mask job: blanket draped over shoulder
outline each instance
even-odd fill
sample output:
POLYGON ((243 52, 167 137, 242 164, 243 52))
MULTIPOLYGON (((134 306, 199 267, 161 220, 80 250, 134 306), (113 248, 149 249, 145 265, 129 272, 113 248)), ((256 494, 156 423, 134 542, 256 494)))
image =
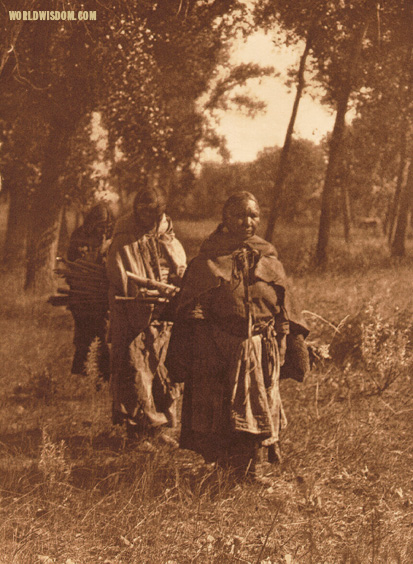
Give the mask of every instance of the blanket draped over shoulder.
POLYGON ((114 423, 126 418, 129 423, 142 425, 146 427, 156 427, 170 422, 171 412, 174 395, 164 363, 165 356, 170 334, 170 324, 159 320, 160 314, 159 306, 150 304, 137 300, 126 301, 116 300, 116 296, 127 297, 135 297, 139 295, 139 288, 127 275, 127 270, 139 276, 169 283, 171 276, 182 276, 186 266, 186 256, 182 246, 175 236, 171 220, 164 215, 157 229, 147 233, 132 213, 117 221, 107 263, 107 274, 110 285, 109 291, 111 350, 111 388, 113 400, 113 411, 114 423))
POLYGON ((280 362, 278 351, 278 341, 289 332, 291 327, 305 335, 309 332, 292 302, 283 267, 273 246, 256 235, 239 244, 221 224, 202 245, 199 255, 191 261, 185 274, 177 306, 177 316, 166 361, 172 378, 185 383, 182 419, 181 446, 199 452, 208 461, 217 460, 224 456, 238 455, 240 450, 250 454, 249 449, 257 444, 268 446, 279 441, 279 430, 286 422, 279 391, 280 362), (247 257, 248 267, 243 269, 240 257, 247 257))
MULTIPOLYGON (((220 286, 222 280, 227 282, 231 280, 233 265, 233 254, 237 249, 239 245, 220 225, 202 245, 199 255, 193 259, 186 273, 183 286, 180 295, 180 309, 184 308, 187 304, 214 288, 220 286)), ((254 235, 245 242, 246 247, 258 252, 259 258, 255 270, 255 277, 266 283, 283 288, 284 298, 284 306, 287 312, 290 323, 295 326, 296 330, 306 336, 309 332, 307 326, 300 313, 288 288, 288 284, 283 265, 278 258, 278 254, 274 246, 258 236, 254 235)))

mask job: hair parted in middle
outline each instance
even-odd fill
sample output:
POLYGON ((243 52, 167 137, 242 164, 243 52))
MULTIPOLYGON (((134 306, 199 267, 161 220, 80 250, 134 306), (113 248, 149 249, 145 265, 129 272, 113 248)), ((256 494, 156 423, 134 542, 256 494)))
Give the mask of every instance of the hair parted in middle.
POLYGON ((161 213, 165 212, 166 206, 166 198, 164 193, 160 190, 156 188, 144 188, 139 191, 134 198, 133 207, 136 210, 140 208, 144 208, 157 209, 161 213))
POLYGON ((228 198, 224 204, 222 212, 223 221, 227 218, 231 209, 241 204, 245 203, 249 201, 253 201, 257 206, 259 210, 259 204, 257 199, 251 192, 245 191, 240 191, 233 194, 228 198))

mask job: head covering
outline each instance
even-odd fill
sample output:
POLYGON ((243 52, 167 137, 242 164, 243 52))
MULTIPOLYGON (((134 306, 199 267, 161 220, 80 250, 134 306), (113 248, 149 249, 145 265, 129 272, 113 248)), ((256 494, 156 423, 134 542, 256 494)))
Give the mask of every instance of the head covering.
POLYGON ((91 208, 91 209, 87 214, 84 221, 84 226, 87 231, 91 232, 96 226, 101 225, 105 225, 107 233, 112 229, 114 219, 113 215, 108 206, 104 203, 100 203, 91 208))
MULTIPOLYGON (((203 242, 199 255, 192 260, 185 274, 181 290, 177 299, 177 310, 178 314, 204 294, 220 285, 223 280, 230 282, 233 274, 233 254, 240 246, 240 242, 235 238, 220 224, 214 232, 203 242)), ((245 241, 241 245, 256 252, 259 259, 256 265, 254 273, 256 278, 270 284, 284 288, 284 305, 292 330, 307 336, 309 332, 298 306, 293 299, 282 263, 278 259, 278 254, 273 245, 254 234, 245 241)))
POLYGON ((141 190, 136 194, 133 205, 135 211, 140 208, 144 208, 157 209, 160 214, 164 213, 166 208, 166 199, 164 193, 158 189, 154 188, 146 188, 141 190))

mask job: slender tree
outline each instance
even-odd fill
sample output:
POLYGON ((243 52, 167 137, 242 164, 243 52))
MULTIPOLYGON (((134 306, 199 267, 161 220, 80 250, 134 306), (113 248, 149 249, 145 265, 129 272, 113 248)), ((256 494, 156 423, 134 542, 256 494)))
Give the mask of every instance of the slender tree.
POLYGON ((391 255, 394 257, 403 257, 406 251, 405 246, 406 235, 408 224, 408 219, 412 210, 413 200, 413 155, 411 155, 408 177, 405 185, 400 197, 400 209, 397 220, 397 224, 393 241, 391 247, 391 255))
MULTIPOLYGON (((378 44, 384 40, 388 45, 388 29, 381 33, 381 12, 385 8, 387 14, 394 9, 389 3, 382 3, 377 0, 354 0, 345 2, 329 1, 317 5, 318 15, 311 47, 312 60, 317 71, 316 76, 324 87, 326 91, 325 101, 336 110, 336 119, 329 143, 329 155, 321 202, 321 210, 316 253, 316 262, 320 265, 326 265, 335 197, 343 154, 343 145, 347 112, 350 106, 356 107, 363 87, 367 87, 371 77, 376 75, 380 65, 378 44), (370 25, 373 21, 377 25, 370 25)), ((277 14, 277 22, 286 33, 289 41, 305 40, 310 28, 311 14, 315 4, 309 0, 272 0, 264 3, 263 14, 270 7, 277 14)), ((345 233, 349 238, 349 199, 346 186, 342 185, 342 206, 345 222, 345 233)), ((273 222, 271 217, 268 234, 270 238, 273 222)))
POLYGON ((284 191, 295 124, 301 99, 305 88, 305 75, 306 65, 319 24, 325 10, 322 2, 317 1, 312 3, 304 2, 293 3, 289 0, 270 0, 258 4, 255 10, 256 22, 267 30, 281 25, 282 29, 287 33, 287 41, 294 43, 304 40, 304 46, 297 71, 295 75, 296 90, 295 97, 278 165, 274 173, 274 191, 271 200, 271 206, 265 235, 267 240, 272 241, 276 221, 279 214, 279 205, 284 191))
MULTIPOLYGON (((407 193, 409 191, 408 180, 406 181, 408 166, 409 168, 409 151, 412 145, 413 125, 413 120, 411 112, 413 108, 413 91, 412 87, 413 77, 413 39, 411 35, 406 50, 406 54, 403 58, 403 79, 405 76, 408 80, 402 79, 399 84, 400 101, 399 112, 400 117, 398 130, 399 144, 399 164, 397 178, 396 188, 392 203, 390 210, 388 228, 388 239, 391 249, 391 254, 400 256, 400 252, 404 254, 404 239, 406 235, 407 221, 405 215, 407 211, 404 206, 411 201, 407 193)), ((410 8, 407 19, 413 26, 413 9, 410 4, 410 8)))
POLYGON ((406 182, 412 139, 412 81, 413 77, 412 18, 413 4, 404 0, 396 0, 391 3, 384 3, 376 17, 377 27, 372 25, 363 49, 363 75, 364 89, 358 92, 354 107, 357 112, 356 117, 348 130, 351 134, 346 136, 339 174, 340 186, 347 185, 354 199, 364 207, 364 213, 385 216, 385 224, 389 242, 393 240, 398 215, 402 210, 400 203, 406 182))
POLYGON ((287 129, 278 167, 275 177, 274 186, 274 192, 265 236, 268 241, 272 241, 273 237, 276 220, 279 215, 279 204, 283 194, 288 168, 291 145, 293 137, 294 128, 300 102, 305 86, 305 78, 304 76, 306 63, 311 47, 312 38, 314 31, 313 25, 309 31, 306 41, 304 50, 301 56, 297 77, 296 92, 292 111, 287 129))
POLYGON ((340 161, 340 157, 346 124, 345 120, 351 95, 355 88, 362 50, 368 27, 376 9, 376 1, 368 0, 361 6, 361 10, 354 10, 354 14, 349 14, 348 31, 344 39, 345 44, 342 48, 341 61, 337 61, 333 69, 333 76, 329 75, 335 83, 333 93, 336 103, 336 117, 330 141, 329 157, 324 184, 321 203, 321 211, 315 260, 318 266, 325 266, 328 258, 328 252, 336 178, 340 161))

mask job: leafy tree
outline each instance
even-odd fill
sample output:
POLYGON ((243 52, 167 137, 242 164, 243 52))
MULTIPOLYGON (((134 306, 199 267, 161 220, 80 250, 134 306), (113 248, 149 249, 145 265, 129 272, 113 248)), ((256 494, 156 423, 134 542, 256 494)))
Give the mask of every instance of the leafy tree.
MULTIPOLYGON (((195 216, 202 217, 213 217, 218 216, 221 212, 223 204, 229 196, 236 191, 247 190, 251 190, 251 184, 250 163, 223 163, 207 162, 203 164, 199 177, 196 182, 195 190, 185 199, 185 211, 195 216)), ((254 193, 259 196, 257 188, 259 182, 256 177, 254 185, 254 193)))
MULTIPOLYGON (((3 257, 3 266, 9 269, 19 265, 24 261, 26 253, 27 227, 29 217, 28 212, 28 203, 32 192, 38 184, 40 177, 39 163, 37 157, 39 147, 38 132, 42 130, 42 125, 34 115, 32 119, 22 119, 22 115, 11 116, 9 112, 8 121, 2 120, 2 133, 1 137, 2 153, 0 160, 0 164, 3 182, 3 192, 8 195, 9 207, 3 257)), ((0 99, 0 105, 5 102, 0 99)))
POLYGON ((286 181, 288 164, 289 164, 291 146, 295 123, 298 111, 299 105, 305 85, 304 76, 304 72, 307 58, 311 48, 312 36, 312 30, 310 30, 306 40, 305 47, 300 59, 299 68, 297 74, 297 85, 295 98, 285 138, 275 179, 274 195, 266 232, 266 238, 271 241, 272 240, 276 219, 279 214, 279 208, 281 204, 280 199, 284 192, 284 186, 286 181))
MULTIPOLYGON (((28 158, 28 162, 37 171, 33 178, 21 178, 20 187, 16 190, 16 169, 9 166, 11 204, 11 209, 20 209, 13 199, 22 200, 22 190, 30 190, 25 206, 21 206, 19 220, 28 212, 28 231, 26 288, 46 288, 52 283, 51 276, 64 198, 61 179, 64 172, 71 137, 82 119, 92 109, 96 99, 93 86, 96 79, 87 37, 87 33, 79 33, 79 22, 36 21, 31 24, 26 22, 20 33, 13 52, 13 70, 1 84, 1 91, 4 114, 19 116, 10 129, 10 144, 16 158, 28 158), (25 132, 30 134, 25 145, 18 141, 24 137, 25 132), (36 131, 30 131, 29 123, 36 123, 36 131), (79 62, 90 68, 87 73, 79 62)), ((36 9, 50 9, 50 2, 40 1, 33 4, 36 9)), ((62 7, 64 3, 56 3, 55 7, 62 7)), ((71 6, 81 7, 81 2, 71 6)))
POLYGON ((278 165, 274 177, 274 191, 271 199, 272 203, 269 215, 265 237, 271 241, 273 236, 276 220, 280 213, 282 195, 284 193, 295 124, 300 102, 305 89, 305 71, 308 58, 311 51, 318 20, 323 12, 323 3, 317 1, 307 8, 300 11, 300 17, 296 17, 295 7, 289 2, 280 2, 270 0, 258 4, 255 10, 256 21, 267 30, 280 24, 287 33, 287 43, 295 43, 304 39, 304 47, 297 71, 292 73, 296 86, 296 93, 278 165))
POLYGON ((319 265, 325 264, 327 260, 327 253, 334 201, 345 129, 345 118, 354 93, 365 85, 364 67, 362 63, 366 46, 374 44, 375 34, 371 27, 368 35, 369 26, 376 16, 377 8, 377 0, 333 1, 315 3, 309 0, 269 0, 265 6, 275 7, 278 22, 287 33, 290 41, 304 40, 311 35, 311 52, 318 78, 326 90, 325 101, 336 108, 336 118, 329 146, 329 156, 322 196, 320 222, 316 258, 319 265))
POLYGON ((400 0, 383 14, 387 19, 386 24, 390 31, 386 36, 386 44, 383 50, 382 63, 379 69, 381 79, 377 89, 383 99, 388 101, 387 113, 393 116, 392 125, 389 129, 394 140, 393 144, 398 158, 398 166, 396 188, 392 204, 389 208, 388 221, 388 234, 392 256, 403 256, 405 252, 405 241, 408 223, 407 219, 412 205, 411 190, 411 163, 413 151, 413 44, 413 36, 411 31, 413 26, 413 4, 405 0, 400 0))
MULTIPOLYGON (((202 132, 203 120, 195 101, 207 87, 212 72, 225 49, 225 42, 236 30, 235 24, 241 13, 238 2, 219 0, 208 2, 127 1, 115 0, 111 6, 104 7, 100 3, 89 2, 87 8, 99 10, 99 21, 88 25, 78 22, 36 22, 23 27, 16 43, 12 71, 0 86, 6 114, 22 116, 9 129, 11 136, 5 147, 13 148, 15 155, 24 148, 20 142, 31 116, 35 116, 38 132, 33 145, 29 142, 24 156, 37 172, 32 179, 26 178, 20 183, 30 193, 25 208, 29 210, 26 287, 46 289, 50 283, 57 238, 64 202, 76 184, 70 182, 74 171, 67 172, 76 137, 83 124, 88 123, 92 111, 100 110, 109 133, 111 154, 120 147, 133 189, 145 182, 159 182, 176 186, 176 174, 182 179, 191 178, 191 167, 202 132)), ((17 202, 17 170, 10 165, 10 193, 17 202)), ((50 4, 39 1, 32 5, 39 9, 50 9, 50 4)), ((72 2, 71 8, 81 7, 81 2, 72 2)), ((13 162, 11 151, 5 158, 13 162)), ((19 203, 10 209, 21 209, 19 203)))
POLYGON ((329 159, 324 184, 321 203, 321 211, 316 256, 317 265, 324 265, 327 261, 327 252, 331 223, 331 218, 337 174, 338 173, 345 130, 345 120, 352 93, 362 86, 362 78, 360 61, 368 27, 375 12, 377 2, 368 0, 364 2, 342 3, 343 8, 332 9, 331 26, 335 33, 329 36, 330 41, 317 44, 314 54, 320 69, 319 76, 324 78, 324 82, 328 89, 328 94, 336 105, 336 117, 330 141, 329 159))
POLYGON ((412 105, 413 53, 411 29, 413 24, 412 5, 403 1, 387 3, 378 12, 374 32, 376 36, 370 39, 364 47, 363 60, 364 88, 358 92, 356 103, 357 116, 348 130, 344 142, 338 173, 338 184, 348 186, 355 205, 363 215, 379 215, 387 221, 389 240, 392 242, 399 212, 404 213, 406 208, 399 203, 405 189, 412 139, 412 105))
POLYGON ((252 77, 262 76, 264 69, 250 65, 242 65, 232 70, 222 80, 218 75, 223 65, 228 63, 228 42, 237 34, 244 12, 239 2, 218 0, 210 2, 186 2, 161 0, 154 3, 136 3, 121 15, 120 22, 110 26, 110 40, 116 48, 104 54, 108 70, 104 87, 108 93, 105 103, 100 105, 112 144, 119 143, 128 172, 123 175, 131 184, 130 190, 148 182, 159 183, 170 195, 170 200, 179 200, 191 187, 194 178, 192 168, 203 144, 208 143, 219 146, 221 142, 208 125, 206 112, 222 104, 229 91, 252 77), (199 99, 209 91, 211 82, 216 84, 202 104, 199 99))

